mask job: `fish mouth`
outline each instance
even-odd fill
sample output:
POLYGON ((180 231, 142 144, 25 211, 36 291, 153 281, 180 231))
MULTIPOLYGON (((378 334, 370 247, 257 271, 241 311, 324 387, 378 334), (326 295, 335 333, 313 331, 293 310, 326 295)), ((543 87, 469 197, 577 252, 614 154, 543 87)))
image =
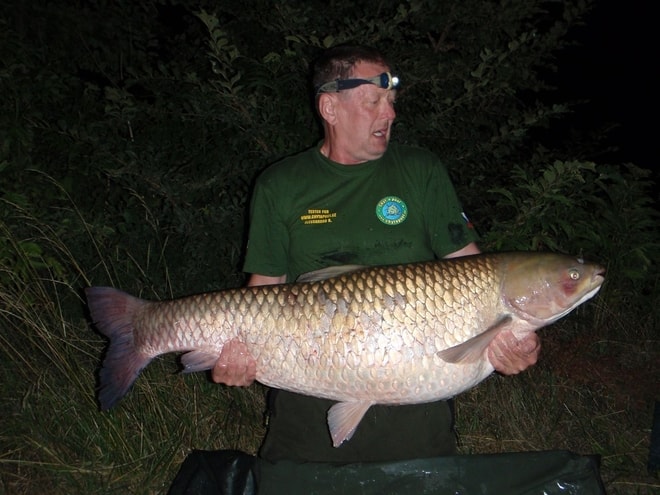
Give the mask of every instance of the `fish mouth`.
POLYGON ((578 304, 582 304, 582 303, 595 295, 599 291, 605 280, 605 275, 606 271, 604 267, 598 266, 594 271, 591 276, 590 285, 591 288, 587 294, 580 300, 578 304))
POLYGON ((592 283, 596 285, 600 285, 604 282, 605 278, 606 269, 603 267, 599 266, 594 272, 592 276, 592 283))

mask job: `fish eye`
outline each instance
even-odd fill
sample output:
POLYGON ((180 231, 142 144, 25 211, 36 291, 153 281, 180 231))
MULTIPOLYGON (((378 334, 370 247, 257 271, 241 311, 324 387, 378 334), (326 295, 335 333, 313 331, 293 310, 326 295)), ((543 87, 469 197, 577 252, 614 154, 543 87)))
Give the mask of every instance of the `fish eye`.
POLYGON ((579 280, 580 276, 580 272, 576 269, 570 269, 569 272, 569 277, 573 280, 579 280))

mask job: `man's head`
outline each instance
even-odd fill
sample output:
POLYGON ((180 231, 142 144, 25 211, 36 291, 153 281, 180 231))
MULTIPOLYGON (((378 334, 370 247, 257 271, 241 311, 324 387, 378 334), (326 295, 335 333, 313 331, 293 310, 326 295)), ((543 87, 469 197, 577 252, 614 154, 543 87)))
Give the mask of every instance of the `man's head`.
POLYGON ((317 109, 324 122, 325 140, 321 150, 332 160, 346 164, 355 164, 379 158, 386 151, 390 136, 391 126, 396 115, 393 107, 396 94, 395 88, 398 84, 398 79, 390 74, 390 66, 382 54, 371 47, 342 45, 326 50, 314 64, 312 78, 316 99, 317 109))

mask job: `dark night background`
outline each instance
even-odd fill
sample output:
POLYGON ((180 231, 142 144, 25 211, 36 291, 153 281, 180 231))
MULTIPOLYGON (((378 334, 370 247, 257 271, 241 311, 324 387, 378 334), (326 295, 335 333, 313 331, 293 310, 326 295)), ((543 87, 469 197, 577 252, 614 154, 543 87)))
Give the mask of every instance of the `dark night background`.
POLYGON ((0 408, 4 419, 0 445, 0 493, 161 493, 190 449, 256 451, 263 435, 263 394, 255 387, 237 390, 211 384, 207 377, 174 374, 175 360, 157 360, 119 409, 100 414, 95 394, 96 375, 106 340, 89 329, 82 290, 86 285, 110 285, 147 299, 165 299, 242 285, 248 202, 254 179, 265 166, 318 141, 318 129, 307 99, 306 64, 324 46, 349 39, 374 44, 391 56, 404 81, 395 139, 428 148, 444 160, 488 250, 553 251, 578 254, 607 266, 607 280, 598 296, 542 335, 543 353, 538 365, 516 377, 495 377, 457 401, 464 453, 562 449, 601 456, 603 480, 612 495, 657 493, 658 480, 647 475, 652 406, 658 399, 660 303, 657 141, 657 54, 655 2, 596 0, 580 27, 572 24, 592 0, 418 0, 414 1, 282 0, 111 0, 0 0, 0 151, 0 408), (571 47, 562 49, 566 27, 571 47), (655 187, 648 181, 648 170, 654 171, 655 187), (549 91, 537 78, 557 88, 549 91))
POLYGON ((652 24, 657 23, 651 2, 640 0, 625 2, 600 0, 586 21, 586 25, 575 32, 575 39, 580 45, 569 49, 560 59, 559 84, 567 96, 580 99, 587 98, 592 102, 579 106, 573 123, 585 132, 599 128, 610 123, 618 123, 611 133, 610 144, 620 147, 619 151, 610 151, 604 158, 614 161, 629 161, 646 168, 655 169, 658 178, 655 144, 657 129, 657 94, 658 80, 655 66, 658 60, 658 42, 652 24))

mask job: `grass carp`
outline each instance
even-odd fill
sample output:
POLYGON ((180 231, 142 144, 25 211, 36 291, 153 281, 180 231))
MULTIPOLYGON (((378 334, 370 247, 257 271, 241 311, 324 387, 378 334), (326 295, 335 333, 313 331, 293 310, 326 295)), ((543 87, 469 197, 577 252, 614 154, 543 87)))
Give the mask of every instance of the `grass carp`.
POLYGON ((99 373, 99 399, 102 411, 113 407, 127 392, 143 368, 157 355, 172 352, 183 352, 181 360, 185 372, 212 369, 225 343, 235 338, 246 344, 257 363, 257 380, 266 385, 338 401, 328 412, 328 424, 334 447, 351 437, 367 409, 374 404, 411 404, 450 398, 476 385, 494 371, 487 357, 487 347, 498 332, 509 329, 518 337, 554 322, 596 294, 604 280, 604 268, 572 257, 548 253, 495 253, 411 264, 370 267, 333 267, 303 276, 296 283, 231 289, 163 301, 146 301, 109 287, 90 287, 85 290, 92 322, 111 341, 99 373))

